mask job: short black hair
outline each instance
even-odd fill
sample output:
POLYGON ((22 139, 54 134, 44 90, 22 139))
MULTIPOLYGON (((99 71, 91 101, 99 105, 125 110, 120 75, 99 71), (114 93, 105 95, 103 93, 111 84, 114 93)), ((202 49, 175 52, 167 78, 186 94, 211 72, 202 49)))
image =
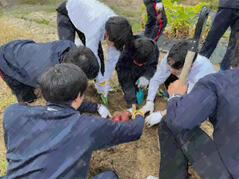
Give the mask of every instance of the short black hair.
POLYGON ((84 46, 80 46, 78 47, 74 47, 70 49, 64 57, 64 63, 72 63, 76 65, 82 69, 89 79, 94 79, 98 75, 99 69, 99 64, 95 55, 90 49, 84 46))
POLYGON ((74 99, 76 99, 79 93, 83 95, 86 89, 88 84, 88 80, 84 72, 77 66, 69 63, 70 64, 57 64, 53 67, 51 67, 41 76, 40 83, 40 88, 44 97, 46 101, 57 104, 71 104, 74 99))
POLYGON ((140 64, 144 64, 147 60, 148 59, 152 57, 153 56, 154 48, 154 43, 151 39, 145 38, 138 38, 133 41, 133 46, 134 50, 133 57, 136 62, 140 64))
MULTIPOLYGON (((173 60, 175 63, 171 66, 175 69, 179 69, 183 68, 183 67, 187 53, 191 46, 192 45, 190 41, 188 40, 181 40, 177 42, 176 42, 172 47, 169 52, 167 59, 168 63, 171 60, 173 60)), ((194 62, 197 56, 197 52, 193 60, 193 62, 194 62)))
POLYGON ((124 46, 126 43, 131 41, 133 36, 133 34, 131 26, 129 22, 125 17, 119 16, 113 16, 115 17, 110 17, 107 21, 105 27, 107 33, 110 41, 114 42, 114 45, 116 49, 122 51, 124 46))

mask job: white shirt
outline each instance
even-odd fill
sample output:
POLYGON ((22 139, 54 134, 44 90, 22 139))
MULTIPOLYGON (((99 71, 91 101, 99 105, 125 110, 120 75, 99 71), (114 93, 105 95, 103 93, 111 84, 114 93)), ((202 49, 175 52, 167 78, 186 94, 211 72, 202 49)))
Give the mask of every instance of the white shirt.
MULTIPOLYGON (((98 46, 100 41, 104 40, 105 28, 105 23, 110 17, 117 16, 110 8, 106 6, 102 3, 96 0, 68 0, 66 6, 68 13, 69 17, 71 21, 77 29, 84 33, 86 40, 86 46, 91 49, 97 58, 99 65, 101 64, 98 55, 98 46)), ((114 47, 107 47, 107 53, 105 74, 104 78, 100 72, 96 78, 96 82, 99 83, 103 82, 105 80, 109 80, 110 77, 120 56, 120 52, 114 47)))
MULTIPOLYGON (((211 62, 205 57, 198 54, 198 55, 194 63, 193 62, 193 66, 189 73, 187 77, 187 81, 188 87, 187 93, 189 93, 193 88, 197 81, 207 75, 213 73, 215 73, 215 70, 211 62)), ((169 54, 165 55, 163 59, 159 65, 156 72, 150 81, 148 94, 147 99, 148 100, 154 101, 156 94, 160 85, 165 82, 170 75, 171 74, 169 64, 168 66, 167 59, 168 55, 169 54)))

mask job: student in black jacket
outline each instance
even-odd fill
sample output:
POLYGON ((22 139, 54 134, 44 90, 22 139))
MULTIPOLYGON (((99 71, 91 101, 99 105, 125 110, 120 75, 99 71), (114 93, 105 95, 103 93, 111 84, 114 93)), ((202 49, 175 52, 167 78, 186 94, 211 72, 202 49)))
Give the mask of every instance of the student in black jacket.
POLYGON ((125 99, 127 103, 127 108, 131 108, 132 104, 136 104, 137 100, 136 97, 136 93, 137 87, 143 88, 147 87, 151 78, 155 73, 158 62, 159 52, 158 48, 156 44, 153 40, 146 38, 140 38, 140 36, 134 36, 134 39, 131 44, 124 49, 120 57, 116 67, 117 72, 118 76, 119 82, 123 90, 125 99))
POLYGON ((167 24, 167 19, 165 11, 163 5, 162 0, 144 0, 144 3, 146 7, 147 11, 147 15, 148 17, 147 22, 145 26, 145 30, 144 35, 149 38, 154 39, 152 40, 157 41, 160 35, 164 30, 167 24))

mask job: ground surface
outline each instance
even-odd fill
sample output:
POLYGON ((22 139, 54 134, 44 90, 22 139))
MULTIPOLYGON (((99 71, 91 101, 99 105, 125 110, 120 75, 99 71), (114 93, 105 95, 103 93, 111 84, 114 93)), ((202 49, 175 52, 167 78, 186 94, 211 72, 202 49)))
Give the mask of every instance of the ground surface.
MULTIPOLYGON (((140 140, 126 144, 121 145, 107 149, 94 152, 92 158, 90 168, 89 176, 92 176, 105 169, 114 169, 122 179, 143 179, 150 175, 158 175, 158 172, 160 160, 160 151, 157 133, 157 126, 152 128, 145 128, 142 136, 140 140)), ((37 5, 33 6, 19 5, 21 6, 15 6, 8 9, 2 10, 2 15, 0 19, 0 45, 8 41, 21 38, 22 39, 32 39, 43 42, 57 40, 56 20, 55 5, 45 5, 41 6, 37 5)), ((108 5, 120 13, 128 17, 132 23, 136 22, 138 19, 137 15, 139 12, 142 5, 142 0, 104 0, 108 5)), ((118 85, 116 73, 114 74, 110 82, 115 90, 114 92, 110 92, 109 97, 109 108, 111 112, 125 109, 126 105, 122 93, 118 85)), ((10 104, 16 102, 15 98, 2 80, 0 80, 0 121, 2 125, 3 110, 10 104)), ((5 171, 5 151, 2 126, 0 128, 0 175, 5 171)), ((102 103, 94 88, 92 83, 90 83, 87 92, 86 98, 90 101, 102 103)), ((165 108, 167 102, 163 99, 157 96, 155 106, 157 110, 165 108)), ((207 122, 204 126, 205 130, 210 133, 212 132, 212 128, 207 122)), ((36 102, 36 104, 44 105, 44 100, 40 99, 36 102)), ((198 178, 193 174, 192 178, 198 178)), ((163 54, 161 54, 160 59, 162 58, 163 54)))

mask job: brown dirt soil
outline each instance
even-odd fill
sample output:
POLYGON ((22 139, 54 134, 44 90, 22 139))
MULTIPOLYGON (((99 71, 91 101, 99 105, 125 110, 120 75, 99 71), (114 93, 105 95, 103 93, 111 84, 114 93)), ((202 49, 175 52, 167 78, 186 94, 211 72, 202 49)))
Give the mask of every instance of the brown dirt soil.
MULTIPOLYGON (((123 144, 103 150, 95 151, 92 156, 89 173, 89 177, 91 177, 102 171, 106 169, 111 169, 115 170, 121 179, 145 179, 147 175, 152 175, 157 176, 158 174, 160 159, 160 151, 157 132, 157 126, 150 128, 145 128, 143 134, 139 140, 131 143, 123 144)), ((57 31, 55 25, 56 18, 56 13, 50 13, 46 14, 44 13, 34 12, 29 15, 24 16, 24 18, 6 17, 6 23, 11 26, 14 26, 20 29, 24 29, 32 33, 39 38, 36 39, 39 41, 50 41, 57 40, 57 31), (50 19, 50 25, 38 24, 34 22, 33 18, 40 15, 45 19, 50 19)), ((110 82, 115 91, 109 93, 109 108, 112 113, 115 111, 120 111, 126 109, 126 104, 123 98, 122 92, 119 86, 116 73, 115 72, 110 82)), ((101 103, 101 99, 97 94, 92 82, 90 82, 89 86, 86 93, 86 99, 90 101, 95 102, 101 103)), ((156 111, 162 109, 166 108, 166 101, 157 96, 155 105, 156 111)), ((0 155, 4 155, 5 152, 2 127, 0 125, 0 155)), ((211 133, 213 128, 207 123, 205 123, 204 128, 211 133)), ((44 101, 41 97, 35 104, 40 105, 44 105, 44 101)), ((0 85, 0 95, 2 90, 6 86, 1 80, 0 85)), ((0 123, 2 118, 3 108, 0 111, 0 123)), ((136 0, 131 2, 136 4, 142 1, 138 0, 136 0)), ((192 178, 198 178, 194 172, 192 178)), ((160 59, 162 58, 163 54, 161 54, 160 59)), ((125 6, 129 5, 126 2, 125 6)))

